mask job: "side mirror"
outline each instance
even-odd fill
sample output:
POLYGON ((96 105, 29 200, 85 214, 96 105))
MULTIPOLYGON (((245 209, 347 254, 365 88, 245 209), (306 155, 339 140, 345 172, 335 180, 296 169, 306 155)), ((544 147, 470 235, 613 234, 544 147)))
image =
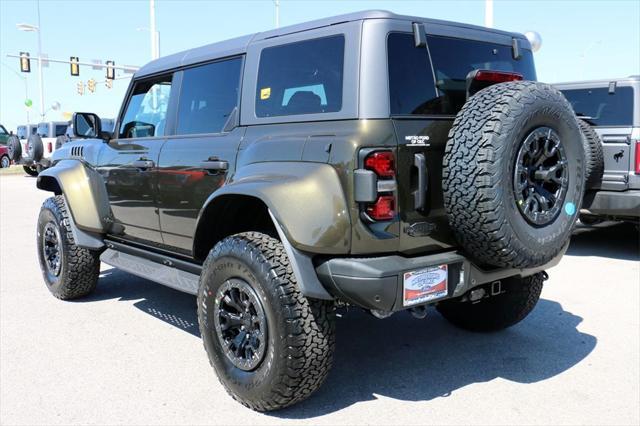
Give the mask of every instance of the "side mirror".
POLYGON ((80 138, 100 138, 102 134, 101 127, 101 121, 98 115, 93 113, 75 112, 72 119, 73 125, 73 136, 80 138))

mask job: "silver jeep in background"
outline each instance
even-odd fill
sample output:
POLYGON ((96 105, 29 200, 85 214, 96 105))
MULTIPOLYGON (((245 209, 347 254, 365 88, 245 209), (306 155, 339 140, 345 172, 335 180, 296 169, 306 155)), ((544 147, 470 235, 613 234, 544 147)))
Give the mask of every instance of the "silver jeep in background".
POLYGON ((640 219, 640 76, 631 76, 627 78, 563 83, 555 84, 570 102, 577 116, 591 125, 600 138, 602 145, 602 158, 604 170, 601 180, 585 193, 581 214, 581 221, 590 224, 609 219, 631 221, 637 223, 640 219))

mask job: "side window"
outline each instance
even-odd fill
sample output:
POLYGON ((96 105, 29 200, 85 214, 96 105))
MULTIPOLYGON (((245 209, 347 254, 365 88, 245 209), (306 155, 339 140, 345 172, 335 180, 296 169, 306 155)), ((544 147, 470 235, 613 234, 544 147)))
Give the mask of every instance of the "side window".
POLYGON ((256 99, 256 116, 263 117, 332 112, 341 111, 342 105, 343 76, 345 40, 343 35, 326 37, 262 49, 259 66, 256 99))
POLYGON ((49 124, 47 123, 40 123, 37 127, 37 134, 39 134, 41 138, 49 137, 49 124))
POLYGON ((229 60, 221 61, 188 69, 184 71, 178 110, 177 135, 206 133, 217 133, 221 132, 231 113, 237 105, 238 100, 242 62, 241 57, 229 60))
POLYGON ((163 136, 166 122, 166 117, 171 87, 171 82, 172 76, 170 75, 150 80, 137 82, 127 105, 127 108, 123 118, 119 132, 119 138, 133 138, 163 136))

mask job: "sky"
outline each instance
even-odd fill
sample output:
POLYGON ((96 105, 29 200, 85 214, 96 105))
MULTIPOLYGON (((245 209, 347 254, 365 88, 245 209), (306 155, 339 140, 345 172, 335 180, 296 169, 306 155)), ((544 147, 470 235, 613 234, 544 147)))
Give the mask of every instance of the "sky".
MULTIPOLYGON (((494 27, 514 32, 536 31, 542 35, 542 48, 534 55, 539 80, 550 83, 590 79, 622 77, 640 74, 640 0, 494 0, 494 27)), ((151 59, 148 0, 113 0, 109 1, 75 0, 40 0, 42 51, 54 59, 67 59, 74 55, 89 63, 92 59, 113 60, 119 65, 143 65, 151 59)), ((160 32, 160 56, 242 35, 272 29, 275 25, 275 8, 272 0, 156 0, 157 27, 160 32)), ((19 73, 19 60, 5 55, 27 51, 33 56, 37 55, 37 33, 18 31, 16 23, 37 24, 37 4, 35 0, 0 0, 0 121, 9 131, 27 122, 27 112, 32 123, 40 120, 37 62, 32 60, 31 73, 19 73), (33 100, 32 109, 24 108, 25 97, 33 100)), ((324 17, 366 9, 385 9, 396 13, 484 25, 484 0, 458 1, 344 0, 280 0, 280 25, 284 26, 324 17)), ((104 82, 104 71, 81 66, 79 78, 70 76, 69 65, 52 63, 43 70, 46 120, 61 120, 65 112, 81 111, 94 112, 105 118, 116 117, 129 82, 129 78, 117 79, 111 90, 99 83, 95 93, 76 94, 77 82, 92 79, 104 82), (60 102, 60 111, 49 110, 53 102, 60 102)))

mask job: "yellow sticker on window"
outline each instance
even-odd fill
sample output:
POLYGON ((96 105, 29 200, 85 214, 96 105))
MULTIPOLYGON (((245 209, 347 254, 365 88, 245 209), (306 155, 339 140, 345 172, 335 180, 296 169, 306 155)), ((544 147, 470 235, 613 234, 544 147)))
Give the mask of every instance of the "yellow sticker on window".
POLYGON ((261 100, 265 100, 269 98, 271 93, 271 88, 269 87, 265 88, 262 88, 260 92, 260 98, 261 100))

